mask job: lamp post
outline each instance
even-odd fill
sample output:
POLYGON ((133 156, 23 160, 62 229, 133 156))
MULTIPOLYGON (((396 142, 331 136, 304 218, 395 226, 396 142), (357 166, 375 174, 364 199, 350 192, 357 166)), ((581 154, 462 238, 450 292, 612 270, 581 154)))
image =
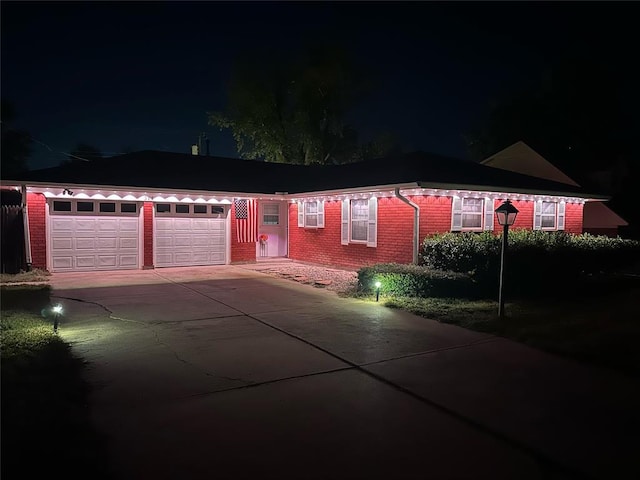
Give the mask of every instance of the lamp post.
POLYGON ((379 301, 379 297, 381 285, 381 283, 380 281, 376 281, 375 283, 376 291, 376 302, 378 302, 379 301))
POLYGON ((514 224, 516 217, 519 212, 517 208, 513 206, 511 202, 507 198, 495 211, 498 222, 503 228, 500 275, 499 288, 499 307, 498 312, 500 319, 504 319, 504 297, 503 293, 504 283, 505 259, 508 243, 508 230, 510 226, 514 224))

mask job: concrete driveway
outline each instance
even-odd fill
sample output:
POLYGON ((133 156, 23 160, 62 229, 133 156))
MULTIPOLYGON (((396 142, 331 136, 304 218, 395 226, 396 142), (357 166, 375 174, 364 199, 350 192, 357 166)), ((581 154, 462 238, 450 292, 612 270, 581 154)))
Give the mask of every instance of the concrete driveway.
POLYGON ((371 302, 340 298, 334 293, 259 273, 240 266, 225 266, 82 274, 53 274, 51 284, 67 312, 60 333, 88 363, 88 380, 94 385, 93 412, 97 427, 108 436, 114 472, 118 479, 172 479, 249 478, 310 479, 375 478, 490 479, 563 478, 640 478, 640 391, 638 380, 540 352, 504 339, 430 321, 371 302))

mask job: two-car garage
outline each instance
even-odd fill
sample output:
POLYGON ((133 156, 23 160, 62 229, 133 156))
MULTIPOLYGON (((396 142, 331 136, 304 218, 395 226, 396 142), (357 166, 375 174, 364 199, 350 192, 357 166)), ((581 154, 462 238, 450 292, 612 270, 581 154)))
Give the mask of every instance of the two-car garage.
MULTIPOLYGON (((143 202, 102 199, 53 198, 48 200, 48 223, 49 265, 52 272, 137 269, 142 268, 144 228, 142 210, 143 202)), ((153 230, 154 266, 161 267, 226 264, 227 255, 227 222, 228 206, 206 204, 154 203, 153 230)))

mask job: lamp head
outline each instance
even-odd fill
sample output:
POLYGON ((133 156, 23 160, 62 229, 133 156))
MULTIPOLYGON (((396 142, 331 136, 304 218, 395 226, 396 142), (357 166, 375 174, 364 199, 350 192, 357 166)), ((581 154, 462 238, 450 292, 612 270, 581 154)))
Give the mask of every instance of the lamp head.
POLYGON ((495 213, 497 217, 498 223, 502 226, 510 226, 514 224, 516 218, 519 211, 516 207, 512 205, 511 201, 507 199, 499 207, 495 209, 495 213))

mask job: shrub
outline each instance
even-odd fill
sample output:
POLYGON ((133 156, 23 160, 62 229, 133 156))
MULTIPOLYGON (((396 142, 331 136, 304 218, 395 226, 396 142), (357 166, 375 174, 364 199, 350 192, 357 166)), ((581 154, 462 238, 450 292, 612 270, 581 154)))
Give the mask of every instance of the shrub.
MULTIPOLYGON (((505 274, 505 280, 512 294, 521 295, 547 289, 561 281, 571 282, 582 276, 600 273, 611 273, 626 266, 637 263, 640 259, 640 242, 587 234, 573 235, 562 232, 551 232, 524 230, 509 231, 508 267, 505 274)), ((422 243, 420 259, 424 266, 441 270, 469 273, 480 287, 485 286, 488 293, 498 280, 500 264, 501 236, 489 232, 475 233, 441 233, 426 237, 422 243)))
POLYGON ((375 281, 381 281, 380 292, 387 295, 427 297, 451 297, 474 298, 478 296, 477 286, 469 274, 431 269, 420 266, 396 264, 380 264, 363 268, 358 271, 358 291, 366 293, 371 293, 375 291, 375 281))

